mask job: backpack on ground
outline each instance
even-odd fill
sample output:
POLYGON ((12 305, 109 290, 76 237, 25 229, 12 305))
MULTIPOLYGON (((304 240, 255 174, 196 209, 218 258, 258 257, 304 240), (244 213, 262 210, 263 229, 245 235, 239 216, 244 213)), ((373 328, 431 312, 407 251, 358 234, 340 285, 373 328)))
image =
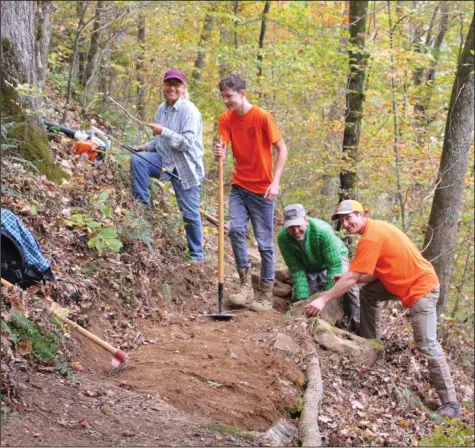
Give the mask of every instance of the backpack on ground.
POLYGON ((51 269, 49 260, 44 257, 40 245, 32 233, 27 229, 19 218, 15 214, 1 207, 1 277, 11 283, 16 284, 24 289, 38 282, 54 281, 54 277, 51 269))

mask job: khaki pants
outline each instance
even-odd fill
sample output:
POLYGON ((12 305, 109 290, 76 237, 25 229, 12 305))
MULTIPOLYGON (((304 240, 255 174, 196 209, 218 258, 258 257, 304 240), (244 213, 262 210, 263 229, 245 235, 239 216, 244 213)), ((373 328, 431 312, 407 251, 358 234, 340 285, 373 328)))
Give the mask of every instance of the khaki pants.
MULTIPOLYGON (((441 346, 437 340, 437 320, 436 307, 440 290, 439 286, 428 294, 417 301, 410 309, 411 320, 416 348, 427 358, 431 379, 431 383, 436 390, 443 404, 450 402, 457 402, 455 389, 448 364, 441 346)), ((360 303, 361 309, 360 336, 365 338, 380 339, 380 318, 383 301, 397 300, 397 297, 389 293, 379 280, 360 287, 360 303)))

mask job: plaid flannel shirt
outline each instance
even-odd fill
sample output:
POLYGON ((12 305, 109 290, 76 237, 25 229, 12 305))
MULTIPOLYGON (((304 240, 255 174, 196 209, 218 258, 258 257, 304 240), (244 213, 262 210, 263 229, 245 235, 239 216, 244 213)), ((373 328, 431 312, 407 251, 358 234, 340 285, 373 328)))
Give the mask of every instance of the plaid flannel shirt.
MULTIPOLYGON (((157 152, 162 158, 163 167, 171 173, 175 168, 182 181, 182 185, 185 190, 200 185, 204 176, 204 167, 202 159, 204 152, 202 141, 202 116, 194 104, 184 98, 180 98, 172 107, 168 106, 166 102, 162 103, 157 110, 154 121, 164 126, 163 134, 155 136, 153 140, 146 143, 146 150, 150 152, 157 152)), ((167 180, 171 177, 164 173, 162 179, 167 180)))
POLYGON ((309 218, 305 236, 305 252, 300 245, 288 232, 286 228, 282 228, 277 237, 279 247, 285 262, 288 267, 291 274, 297 300, 302 300, 308 298, 310 294, 306 274, 327 271, 327 282, 325 286, 325 290, 329 290, 334 285, 333 276, 342 272, 342 257, 348 258, 348 250, 342 241, 335 233, 330 225, 324 221, 313 218, 309 218))
POLYGON ((19 218, 10 211, 3 208, 1 208, 1 228, 12 238, 13 238, 22 249, 26 259, 26 262, 34 267, 40 272, 46 271, 50 266, 50 262, 43 256, 41 248, 33 234, 27 229, 19 218))

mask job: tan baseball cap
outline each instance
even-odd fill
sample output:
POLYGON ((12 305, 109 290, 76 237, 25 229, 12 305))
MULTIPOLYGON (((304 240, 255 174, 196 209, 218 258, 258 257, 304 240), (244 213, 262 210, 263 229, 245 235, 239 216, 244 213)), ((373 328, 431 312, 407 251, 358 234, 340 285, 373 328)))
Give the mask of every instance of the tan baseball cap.
POLYGON ((349 214, 356 211, 365 213, 364 212, 363 206, 357 201, 353 200, 343 200, 338 206, 335 213, 332 215, 331 220, 337 220, 339 215, 344 215, 349 214))
POLYGON ((285 228, 296 225, 304 225, 306 217, 306 212, 304 207, 300 204, 292 204, 284 208, 284 226, 285 228))

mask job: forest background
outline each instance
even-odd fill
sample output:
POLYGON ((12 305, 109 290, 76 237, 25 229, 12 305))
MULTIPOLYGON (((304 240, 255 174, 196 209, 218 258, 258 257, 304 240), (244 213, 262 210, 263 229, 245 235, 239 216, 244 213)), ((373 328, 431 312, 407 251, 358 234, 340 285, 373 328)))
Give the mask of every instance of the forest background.
MULTIPOLYGON (((247 78, 249 101, 273 113, 289 149, 289 157, 282 180, 278 208, 298 201, 307 208, 309 215, 327 220, 341 196, 350 196, 362 202, 376 219, 388 220, 403 229, 435 264, 449 259, 449 276, 441 281, 447 286, 438 311, 460 322, 473 323, 473 203, 474 195, 473 136, 461 171, 451 172, 452 180, 464 184, 453 224, 454 241, 448 240, 434 252, 430 221, 437 207, 433 202, 435 193, 443 188, 438 175, 453 84, 470 29, 473 40, 473 3, 463 1, 298 1, 218 1, 195 2, 69 1, 65 2, 35 1, 34 12, 37 92, 20 83, 16 90, 28 96, 41 95, 46 81, 56 86, 66 98, 62 121, 68 126, 68 114, 79 102, 87 113, 99 116, 121 131, 123 142, 136 144, 146 141, 151 136, 129 116, 150 123, 162 96, 162 77, 167 67, 181 68, 188 76, 188 90, 204 119, 205 166, 208 180, 204 185, 202 200, 212 213, 215 206, 213 185, 216 169, 211 150, 219 115, 224 109, 217 87, 220 76, 235 71, 247 78), (110 98, 130 112, 125 114, 110 98)), ((230 179, 232 164, 229 156, 226 179, 230 179)), ((473 131, 473 115, 466 118, 473 131)), ((470 52, 473 62, 473 41, 470 52)))

